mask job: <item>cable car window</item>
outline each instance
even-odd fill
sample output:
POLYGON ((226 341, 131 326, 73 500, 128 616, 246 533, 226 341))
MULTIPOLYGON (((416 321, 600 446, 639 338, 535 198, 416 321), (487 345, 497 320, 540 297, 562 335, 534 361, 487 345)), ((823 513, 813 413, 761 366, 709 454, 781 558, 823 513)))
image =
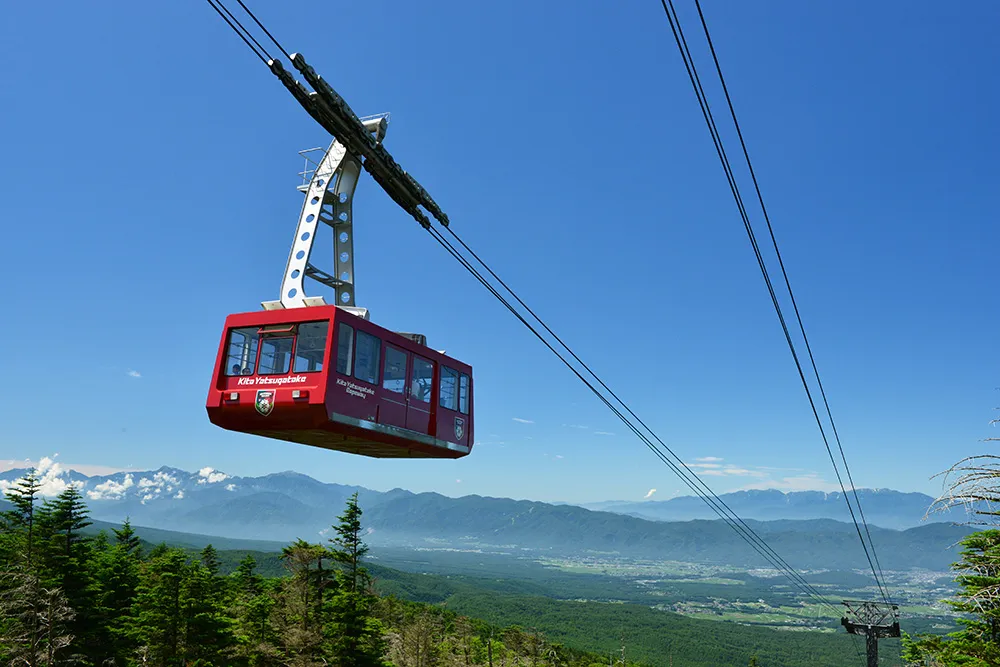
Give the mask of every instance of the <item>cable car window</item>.
POLYGON ((386 353, 382 387, 385 389, 397 393, 402 394, 405 388, 406 378, 407 354, 391 346, 386 346, 386 353))
POLYGON ((464 414, 469 414, 469 398, 470 378, 467 374, 463 373, 460 375, 459 392, 459 411, 464 414))
POLYGON ((304 372, 322 371, 328 330, 328 321, 306 323, 299 325, 295 354, 294 369, 295 373, 304 372))
POLYGON ((248 375, 252 374, 256 361, 259 338, 256 327, 245 327, 247 328, 232 329, 229 334, 228 351, 224 369, 227 376, 248 375))
POLYGON ((451 410, 457 410, 457 396, 458 372, 446 366, 442 366, 441 382, 440 389, 440 405, 451 410))
POLYGON ((411 387, 411 397, 415 400, 430 404, 433 378, 433 363, 420 357, 414 356, 413 377, 411 387))
POLYGON ((378 376, 381 342, 379 338, 361 331, 357 331, 355 357, 355 367, 354 378, 372 384, 378 384, 378 376))
POLYGON ((338 339, 337 346, 337 371, 342 374, 350 376, 352 369, 353 350, 354 344, 354 331, 352 327, 343 323, 338 323, 338 328, 337 335, 338 339))
POLYGON ((294 337, 265 337, 260 344, 261 352, 258 367, 258 373, 264 375, 287 374, 290 368, 294 337))

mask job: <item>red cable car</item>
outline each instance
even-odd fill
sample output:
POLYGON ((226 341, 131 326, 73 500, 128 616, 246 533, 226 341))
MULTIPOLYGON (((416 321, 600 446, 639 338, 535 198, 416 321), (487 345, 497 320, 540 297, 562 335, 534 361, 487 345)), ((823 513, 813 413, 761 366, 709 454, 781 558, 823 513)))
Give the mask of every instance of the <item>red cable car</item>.
MULTIPOLYGON (((361 166, 339 141, 333 142, 319 163, 311 162, 306 152, 307 165, 302 175, 311 178, 299 188, 306 195, 282 284, 280 301, 263 302, 264 310, 227 316, 207 402, 209 421, 225 429, 334 450, 382 458, 460 458, 470 453, 473 443, 472 367, 426 346, 424 335, 392 332, 369 321, 366 309, 354 307, 354 286, 352 201, 361 166), (335 273, 324 272, 308 262, 319 224, 333 228, 335 273), (306 297, 302 286, 306 276, 334 290, 338 306, 327 305, 322 297, 306 297)), ((365 119, 365 128, 381 139, 385 134, 386 116, 365 119)))
POLYGON ((399 333, 391 332, 343 309, 331 306, 315 306, 303 308, 234 314, 227 317, 208 402, 208 415, 214 424, 227 429, 319 447, 376 457, 431 458, 456 458, 468 455, 472 446, 472 368, 399 333))

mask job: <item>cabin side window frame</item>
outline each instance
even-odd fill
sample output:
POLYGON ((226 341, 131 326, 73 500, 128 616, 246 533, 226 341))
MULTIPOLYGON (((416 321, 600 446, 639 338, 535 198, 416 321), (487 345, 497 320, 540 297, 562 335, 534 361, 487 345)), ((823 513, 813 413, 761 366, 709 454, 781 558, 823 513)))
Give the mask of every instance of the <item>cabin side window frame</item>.
POLYGON ((338 373, 350 377, 353 375, 355 340, 355 329, 350 325, 343 322, 338 322, 337 331, 337 358, 336 369, 338 373), (347 343, 346 348, 343 344, 346 339, 347 343))
POLYGON ((386 343, 382 363, 382 379, 381 386, 383 390, 402 395, 405 394, 407 379, 407 363, 410 356, 408 352, 392 344, 386 343), (389 358, 393 355, 402 355, 402 372, 400 377, 393 376, 390 380, 389 372, 391 364, 394 368, 400 359, 393 361, 389 358), (395 383, 391 385, 386 384, 390 382, 395 383))
POLYGON ((441 364, 441 376, 438 388, 439 400, 440 407, 453 411, 458 411, 458 398, 459 372, 447 365, 441 364), (450 395, 446 395, 445 387, 446 381, 448 375, 451 385, 450 395), (450 398, 450 402, 446 402, 447 398, 450 398))
POLYGON ((227 333, 226 354, 223 371, 225 377, 236 377, 254 374, 258 363, 260 343, 260 336, 258 332, 259 326, 248 326, 244 327, 231 327, 227 333), (251 354, 239 354, 239 360, 234 364, 233 345, 233 334, 246 336, 246 342, 237 345, 251 354), (240 371, 232 372, 232 365, 240 365, 240 371))
POLYGON ((354 369, 353 377, 358 380, 377 387, 379 386, 381 377, 381 363, 382 357, 381 350, 383 343, 382 339, 378 336, 358 329, 355 333, 354 352, 354 369), (372 357, 369 361, 368 366, 372 369, 371 374, 364 377, 359 375, 359 369, 358 358, 362 337, 371 341, 372 345, 372 357))
POLYGON ((414 353, 412 356, 412 363, 410 395, 411 400, 414 400, 429 406, 433 404, 434 388, 434 373, 437 363, 418 354, 414 353), (425 370, 430 369, 429 379, 423 372, 418 379, 417 364, 423 365, 425 370), (422 391, 425 387, 427 391, 422 391), (425 381, 429 383, 425 385, 425 381))
POLYGON ((265 376, 280 375, 286 375, 290 372, 296 346, 296 335, 270 335, 266 334, 259 334, 258 355, 256 374, 265 376), (262 365, 264 362, 266 345, 271 345, 274 349, 274 353, 269 353, 271 358, 275 359, 279 354, 283 356, 285 362, 283 367, 277 368, 273 366, 265 369, 262 365), (290 341, 286 349, 282 349, 281 341, 290 341))
POLYGON ((318 320, 299 323, 296 328, 295 338, 295 342, 292 354, 291 372, 298 374, 301 373, 318 373, 323 371, 326 367, 326 357, 330 335, 329 320, 318 320), (320 360, 317 362, 318 368, 310 370, 306 369, 302 370, 297 365, 300 359, 309 362, 308 358, 299 356, 301 348, 302 334, 303 327, 308 327, 311 325, 322 325, 322 335, 317 334, 311 337, 307 336, 307 339, 315 338, 321 341, 318 347, 306 348, 310 352, 320 352, 320 360))
POLYGON ((465 415, 470 414, 471 382, 471 376, 463 372, 459 372, 458 397, 459 412, 465 415))

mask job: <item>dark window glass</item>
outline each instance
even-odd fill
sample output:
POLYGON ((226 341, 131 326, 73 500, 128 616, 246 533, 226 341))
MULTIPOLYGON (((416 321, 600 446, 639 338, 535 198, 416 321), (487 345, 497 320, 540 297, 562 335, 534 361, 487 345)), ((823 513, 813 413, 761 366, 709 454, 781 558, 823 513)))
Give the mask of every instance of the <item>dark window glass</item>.
POLYGON ((464 414, 469 414, 469 400, 470 378, 467 374, 462 373, 460 376, 459 393, 459 411, 464 414))
POLYGON ((357 331, 356 336, 355 365, 354 378, 372 384, 378 384, 378 376, 381 342, 379 338, 361 331, 357 331))
POLYGON ((337 338, 337 372, 350 376, 352 371, 352 365, 354 342, 354 329, 350 326, 343 323, 338 323, 337 338))
POLYGON ((256 360, 259 337, 257 333, 258 327, 246 327, 231 330, 229 336, 228 351, 224 369, 226 376, 252 375, 256 360))
POLYGON ((433 376, 433 363, 425 359, 415 356, 414 360, 413 377, 411 387, 411 396, 414 400, 426 403, 430 403, 431 399, 433 376))
POLYGON ((442 366, 440 390, 440 405, 451 410, 457 410, 457 398, 458 372, 446 366, 442 366))
POLYGON ((289 372, 291 361, 291 353, 294 341, 294 337, 264 337, 260 344, 261 352, 258 367, 258 374, 265 375, 285 374, 289 372))
POLYGON ((322 371, 326 347, 328 328, 328 321, 306 323, 299 325, 295 350, 294 370, 296 373, 305 372, 322 371))
POLYGON ((407 353, 387 345, 382 385, 384 389, 401 394, 404 392, 406 379, 407 353))

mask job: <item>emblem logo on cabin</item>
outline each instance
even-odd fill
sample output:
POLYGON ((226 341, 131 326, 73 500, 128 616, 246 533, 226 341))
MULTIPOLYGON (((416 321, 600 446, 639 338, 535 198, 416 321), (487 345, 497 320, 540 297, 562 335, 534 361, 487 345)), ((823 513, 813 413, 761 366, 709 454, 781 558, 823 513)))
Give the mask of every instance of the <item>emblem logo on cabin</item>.
POLYGON ((454 423, 454 431, 456 439, 461 440, 464 435, 464 419, 456 417, 454 423))
POLYGON ((275 392, 272 390, 258 390, 256 394, 255 407, 259 414, 267 416, 272 412, 274 405, 274 396, 275 392))

